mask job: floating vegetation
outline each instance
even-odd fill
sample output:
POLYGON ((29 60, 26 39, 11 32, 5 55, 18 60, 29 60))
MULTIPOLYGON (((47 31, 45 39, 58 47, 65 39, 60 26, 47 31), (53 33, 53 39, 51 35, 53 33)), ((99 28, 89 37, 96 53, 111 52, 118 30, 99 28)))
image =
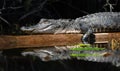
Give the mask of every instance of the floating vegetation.
POLYGON ((88 44, 79 44, 74 46, 78 47, 90 47, 92 45, 88 44))
POLYGON ((102 55, 95 53, 97 54, 90 54, 86 53, 83 53, 79 54, 72 54, 69 56, 76 57, 83 57, 94 56, 97 57, 95 56, 100 56, 102 55))
POLYGON ((89 51, 98 51, 105 50, 105 48, 92 47, 90 44, 78 44, 77 46, 76 44, 74 48, 70 48, 71 52, 70 50, 70 56, 73 57, 82 57, 95 56, 95 57, 98 56, 102 56, 98 53, 89 53, 89 51))
POLYGON ((104 48, 92 47, 81 47, 77 48, 72 48, 69 50, 81 51, 89 51, 93 50, 98 51, 106 49, 104 48))
POLYGON ((76 45, 74 48, 70 48, 70 50, 77 51, 92 51, 90 50, 98 51, 106 49, 104 48, 93 47, 89 44, 80 44, 76 45))

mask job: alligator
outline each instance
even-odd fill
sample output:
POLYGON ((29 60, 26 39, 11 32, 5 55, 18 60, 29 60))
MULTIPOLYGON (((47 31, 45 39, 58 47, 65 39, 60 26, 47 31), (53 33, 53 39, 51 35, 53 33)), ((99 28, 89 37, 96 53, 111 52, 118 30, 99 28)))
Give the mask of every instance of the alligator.
POLYGON ((26 31, 34 33, 52 33, 56 34, 63 33, 82 33, 84 34, 82 38, 83 43, 88 44, 86 43, 90 43, 88 42, 88 38, 90 35, 94 35, 93 33, 93 29, 96 28, 107 28, 111 29, 118 28, 119 30, 120 26, 120 12, 98 12, 100 13, 96 13, 88 15, 74 19, 56 19, 58 20, 52 19, 41 19, 41 21, 36 25, 28 27, 24 27, 26 26, 21 27, 22 32, 23 31, 26 31))
MULTIPOLYGON (((74 59, 88 61, 97 62, 106 63, 110 63, 115 66, 118 67, 120 67, 120 55, 119 55, 120 53, 116 53, 113 51, 109 49, 95 50, 76 50, 78 51, 74 50, 72 50, 70 49, 76 47, 74 46, 61 46, 63 47, 59 46, 57 46, 55 47, 38 49, 35 49, 31 51, 25 51, 21 53, 22 55, 29 58, 29 56, 35 57, 41 60, 42 61, 46 62, 49 61, 63 60, 74 59)), ((95 48, 94 46, 93 48, 95 48)))

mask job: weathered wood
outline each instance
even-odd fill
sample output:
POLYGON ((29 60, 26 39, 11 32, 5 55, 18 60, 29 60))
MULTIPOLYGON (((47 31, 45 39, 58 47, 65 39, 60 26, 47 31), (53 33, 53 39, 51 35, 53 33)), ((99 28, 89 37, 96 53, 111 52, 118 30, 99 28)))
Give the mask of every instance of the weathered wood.
MULTIPOLYGON (((79 43, 83 43, 81 41, 81 37, 84 35, 80 34, 58 34, 54 35, 50 34, 45 34, 43 35, 29 35, 13 36, 6 36, 8 35, 4 36, 0 36, 0 49, 4 49, 19 48, 28 48, 32 47, 30 48, 36 47, 51 46, 57 46, 70 45, 74 45, 79 43)), ((94 43, 108 43, 110 39, 115 38, 120 38, 120 33, 97 33, 95 34, 96 36, 96 42, 94 43)))

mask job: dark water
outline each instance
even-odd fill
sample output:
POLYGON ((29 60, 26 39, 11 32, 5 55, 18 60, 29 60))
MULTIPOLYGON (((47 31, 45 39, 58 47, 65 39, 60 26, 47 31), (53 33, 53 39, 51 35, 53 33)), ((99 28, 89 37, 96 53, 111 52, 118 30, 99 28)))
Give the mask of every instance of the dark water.
POLYGON ((109 63, 102 63, 92 62, 80 60, 74 59, 66 60, 62 60, 52 61, 44 62, 39 59, 32 59, 21 57, 23 58, 16 57, 10 58, 12 57, 2 57, 0 61, 0 71, 120 71, 120 69, 116 67, 109 63))

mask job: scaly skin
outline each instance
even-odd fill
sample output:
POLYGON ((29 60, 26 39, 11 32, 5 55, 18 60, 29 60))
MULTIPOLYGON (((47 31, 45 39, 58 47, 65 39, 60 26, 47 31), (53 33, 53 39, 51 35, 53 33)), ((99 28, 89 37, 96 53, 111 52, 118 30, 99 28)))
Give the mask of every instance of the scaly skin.
POLYGON ((24 31, 29 31, 33 33, 52 33, 56 34, 61 33, 84 33, 84 35, 82 39, 83 43, 85 43, 85 44, 89 42, 87 40, 90 35, 93 34, 93 29, 96 28, 98 29, 103 28, 112 28, 110 29, 116 28, 120 28, 120 13, 118 12, 99 12, 101 13, 96 13, 92 14, 77 18, 75 20, 73 19, 74 20, 66 19, 60 19, 56 20, 52 19, 42 19, 37 25, 28 27, 21 27, 21 30, 24 31))

